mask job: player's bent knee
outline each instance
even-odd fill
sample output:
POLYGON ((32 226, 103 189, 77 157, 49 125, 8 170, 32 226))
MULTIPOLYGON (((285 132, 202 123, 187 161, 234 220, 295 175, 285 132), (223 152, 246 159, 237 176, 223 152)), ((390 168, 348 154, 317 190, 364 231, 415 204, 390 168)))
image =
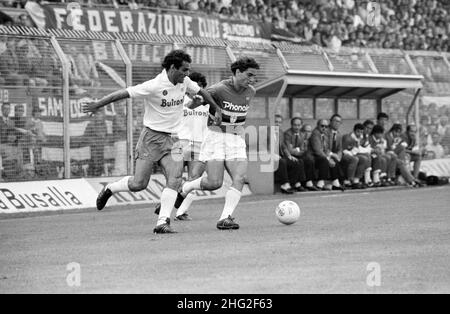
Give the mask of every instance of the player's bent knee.
POLYGON ((235 177, 237 178, 233 179, 233 185, 238 186, 243 186, 245 183, 245 177, 235 177))
POLYGON ((149 181, 150 180, 134 180, 129 182, 129 188, 131 192, 138 192, 146 189, 148 185, 149 181))
POLYGON ((219 180, 213 180, 208 182, 208 188, 212 190, 216 190, 221 188, 223 184, 223 181, 219 180))
POLYGON ((169 178, 169 179, 167 183, 167 187, 176 191, 181 187, 182 183, 182 176, 174 178, 169 178))

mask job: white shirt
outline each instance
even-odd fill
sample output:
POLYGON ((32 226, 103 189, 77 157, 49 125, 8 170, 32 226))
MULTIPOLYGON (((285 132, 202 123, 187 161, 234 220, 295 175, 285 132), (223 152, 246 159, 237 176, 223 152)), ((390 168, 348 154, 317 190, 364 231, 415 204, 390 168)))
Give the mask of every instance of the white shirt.
POLYGON ((197 83, 191 81, 189 77, 185 77, 184 82, 174 85, 169 81, 165 68, 160 74, 153 79, 136 86, 126 88, 131 98, 144 98, 145 102, 145 109, 143 122, 144 126, 156 131, 175 134, 179 134, 178 133, 183 115, 183 104, 186 93, 193 95, 197 94, 201 90, 197 83))
POLYGON ((179 135, 179 138, 182 139, 197 142, 203 142, 208 128, 207 124, 209 115, 209 109, 210 105, 202 105, 194 109, 187 108, 192 101, 189 97, 185 97, 183 118, 181 124, 179 135))

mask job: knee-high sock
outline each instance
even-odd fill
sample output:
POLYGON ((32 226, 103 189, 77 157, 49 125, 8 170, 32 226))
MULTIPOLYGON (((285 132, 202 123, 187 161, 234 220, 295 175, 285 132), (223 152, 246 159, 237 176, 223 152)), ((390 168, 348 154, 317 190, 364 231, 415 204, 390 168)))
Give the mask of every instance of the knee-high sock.
POLYGON ((165 188, 162 192, 161 199, 161 207, 157 225, 160 225, 166 222, 166 219, 171 217, 171 213, 173 209, 177 196, 177 191, 173 190, 169 188, 165 188))
POLYGON ((367 184, 371 182, 371 174, 372 168, 370 167, 366 169, 364 175, 365 183, 367 184))
POLYGON ((125 192, 130 191, 128 183, 131 176, 127 176, 117 181, 112 183, 107 186, 113 193, 121 192, 125 192))
POLYGON ((178 216, 182 215, 188 211, 195 197, 193 193, 189 193, 186 197, 177 211, 176 216, 178 216))
POLYGON ((221 216, 219 220, 221 220, 227 218, 232 215, 240 200, 241 196, 241 192, 232 187, 227 191, 227 193, 225 199, 225 205, 221 216))
POLYGON ((373 173, 373 182, 375 183, 379 183, 380 181, 380 174, 381 170, 375 170, 373 173))
POLYGON ((192 181, 185 182, 182 188, 182 192, 185 194, 189 194, 191 192, 195 190, 201 190, 201 185, 202 177, 199 178, 192 181))

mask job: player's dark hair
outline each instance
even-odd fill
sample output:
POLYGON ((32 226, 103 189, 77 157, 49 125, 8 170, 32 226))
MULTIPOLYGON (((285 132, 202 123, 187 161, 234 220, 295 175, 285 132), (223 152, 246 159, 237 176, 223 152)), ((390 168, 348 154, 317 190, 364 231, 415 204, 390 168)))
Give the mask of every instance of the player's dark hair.
POLYGON ((169 70, 172 64, 173 64, 176 69, 179 69, 184 61, 188 63, 192 63, 192 61, 191 56, 182 50, 174 50, 170 52, 170 53, 166 55, 162 64, 162 67, 167 70, 169 70))
POLYGON ((326 119, 319 119, 317 122, 317 127, 320 127, 323 122, 329 123, 328 122, 326 119))
POLYGON ((401 124, 396 123, 395 125, 394 123, 390 130, 390 132, 401 132, 403 131, 402 126, 401 124))
POLYGON ((364 120, 363 126, 366 127, 370 125, 375 125, 375 123, 371 120, 366 120, 365 122, 364 120))
POLYGON ((235 75, 238 68, 240 72, 243 72, 250 68, 256 69, 259 70, 260 68, 259 64, 256 61, 256 60, 250 57, 241 57, 231 64, 231 70, 234 76, 235 75))
POLYGON ((365 128, 363 124, 359 123, 358 123, 354 125, 354 131, 355 131, 359 130, 364 131, 365 128))
POLYGON ((380 134, 384 134, 385 130, 384 129, 381 125, 374 125, 373 129, 372 130, 371 135, 380 134))
POLYGON ((330 121, 330 122, 334 120, 333 119, 337 117, 338 118, 342 119, 341 115, 337 114, 335 114, 331 116, 330 121))
POLYGON ((303 122, 301 118, 299 117, 295 117, 291 119, 291 127, 295 121, 296 120, 300 120, 301 124, 303 122))
POLYGON ((304 132, 305 132, 307 126, 311 127, 312 126, 308 124, 304 124, 303 126, 302 124, 301 131, 304 132))
POLYGON ((207 82, 206 77, 202 74, 198 72, 192 72, 189 76, 189 78, 193 81, 197 83, 203 88, 204 88, 207 86, 207 82))
POLYGON ((377 116, 377 120, 379 120, 383 118, 385 118, 389 120, 389 116, 384 112, 380 112, 377 116))
POLYGON ((279 118, 284 119, 282 115, 280 114, 275 114, 275 118, 279 118))

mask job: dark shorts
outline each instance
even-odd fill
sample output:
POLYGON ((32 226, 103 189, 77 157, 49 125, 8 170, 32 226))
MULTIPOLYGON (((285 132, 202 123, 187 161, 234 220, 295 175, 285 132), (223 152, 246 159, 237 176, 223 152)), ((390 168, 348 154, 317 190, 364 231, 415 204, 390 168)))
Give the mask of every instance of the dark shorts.
POLYGON ((183 153, 182 146, 177 137, 171 134, 162 132, 155 131, 149 128, 145 127, 142 131, 136 147, 135 155, 135 159, 150 160, 148 161, 158 162, 164 157, 171 154, 174 159, 181 161, 183 160, 183 153))

